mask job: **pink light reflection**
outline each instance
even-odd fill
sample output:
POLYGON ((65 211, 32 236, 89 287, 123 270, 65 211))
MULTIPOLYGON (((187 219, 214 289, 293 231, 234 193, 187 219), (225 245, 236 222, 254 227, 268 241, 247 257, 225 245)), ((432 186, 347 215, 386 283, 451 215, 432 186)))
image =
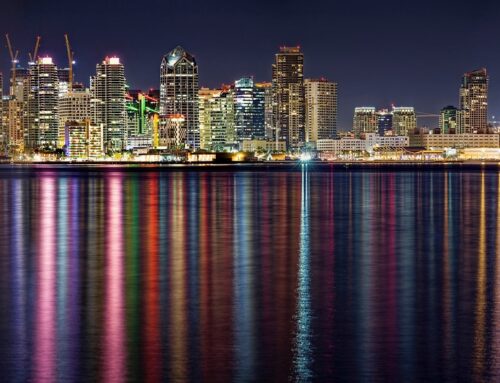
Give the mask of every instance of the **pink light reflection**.
POLYGON ((55 301, 56 297, 55 284, 55 261, 56 251, 55 246, 56 242, 55 237, 56 225, 55 210, 55 180, 50 176, 43 176, 40 181, 41 190, 40 211, 39 251, 37 269, 37 288, 35 332, 35 340, 34 381, 39 382, 51 382, 55 380, 55 313, 55 301))
POLYGON ((106 248, 105 295, 105 325, 104 348, 104 362, 103 381, 112 383, 124 381, 125 356, 124 337, 124 322, 123 311, 124 307, 123 282, 123 239, 122 220, 123 216, 122 195, 122 179, 118 176, 112 175, 108 182, 108 187, 107 224, 106 231, 107 235, 106 248))

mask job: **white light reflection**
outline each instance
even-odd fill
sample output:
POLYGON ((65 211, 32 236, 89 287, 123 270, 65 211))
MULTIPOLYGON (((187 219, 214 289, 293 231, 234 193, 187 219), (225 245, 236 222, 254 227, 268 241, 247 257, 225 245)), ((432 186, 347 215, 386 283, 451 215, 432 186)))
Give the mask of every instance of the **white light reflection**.
POLYGON ((312 364, 311 327, 311 307, 310 284, 310 238, 309 215, 310 198, 309 193, 310 188, 308 168, 307 164, 302 164, 302 183, 301 204, 300 227, 300 238, 298 280, 297 308, 296 319, 296 327, 295 352, 294 359, 295 381, 299 382, 310 381, 312 377, 311 364, 312 364))

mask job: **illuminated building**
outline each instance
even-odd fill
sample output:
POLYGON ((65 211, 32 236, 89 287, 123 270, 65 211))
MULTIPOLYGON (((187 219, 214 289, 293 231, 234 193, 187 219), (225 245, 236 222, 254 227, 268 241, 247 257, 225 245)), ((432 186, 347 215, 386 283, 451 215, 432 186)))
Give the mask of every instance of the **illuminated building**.
POLYGON ((65 149, 67 157, 85 159, 95 159, 103 156, 103 126, 93 125, 89 120, 81 122, 67 121, 65 127, 65 149))
POLYGON ((63 147, 65 140, 65 127, 67 122, 70 121, 82 122, 86 120, 90 120, 92 116, 91 109, 91 94, 89 90, 82 87, 73 87, 72 91, 67 91, 59 97, 58 104, 58 116, 59 120, 58 133, 58 147, 63 147))
POLYGON ((119 57, 107 57, 102 63, 96 65, 96 74, 91 80, 91 88, 92 96, 91 105, 93 118, 92 122, 98 125, 103 124, 103 134, 104 146, 106 151, 120 151, 124 149, 126 144, 126 120, 125 97, 125 80, 124 67, 120 62, 119 57))
POLYGON ((381 136, 376 133, 366 133, 361 136, 361 138, 350 138, 346 137, 339 140, 327 139, 317 141, 316 147, 318 151, 326 151, 335 153, 346 152, 354 152, 358 151, 363 152, 372 152, 376 148, 382 148, 391 149, 407 147, 410 143, 408 136, 381 136))
POLYGON ((410 136, 411 146, 421 146, 428 149, 437 148, 454 148, 458 149, 467 148, 499 148, 499 134, 493 134, 464 133, 452 134, 445 134, 420 133, 411 135, 410 136))
POLYGON ((304 114, 305 108, 304 101, 303 70, 304 56, 299 47, 281 47, 279 52, 275 56, 275 62, 272 67, 273 99, 275 123, 275 129, 274 140, 286 140, 288 148, 295 148, 299 146, 303 143, 305 137, 304 126, 304 114))
POLYGON ((9 97, 5 97, 2 103, 3 105, 3 125, 6 142, 11 152, 18 153, 22 152, 24 149, 24 139, 25 133, 24 129, 25 111, 25 102, 16 100, 9 97))
POLYGON ((265 138, 265 88, 255 86, 253 79, 246 77, 235 81, 233 92, 234 96, 235 130, 236 130, 236 140, 240 142, 244 140, 261 139, 265 138))
POLYGON ((324 79, 314 80, 309 79, 304 81, 305 95, 305 122, 306 142, 315 142, 320 139, 331 139, 336 138, 337 134, 337 84, 324 79))
POLYGON ((183 115, 186 132, 185 138, 187 146, 194 149, 199 148, 200 144, 198 98, 199 83, 198 85, 198 66, 194 57, 179 46, 177 47, 164 56, 161 63, 160 72, 160 116, 162 123, 166 123, 167 116, 178 115, 183 115))
POLYGON ((127 121, 127 148, 150 147, 155 146, 154 143, 158 133, 159 114, 158 105, 158 99, 152 96, 151 92, 148 94, 138 91, 129 91, 126 97, 127 121))
POLYGON ((274 125, 273 102, 273 94, 272 83, 266 82, 261 83, 255 83, 256 88, 260 91, 264 93, 264 133, 267 140, 273 140, 274 125))
POLYGON ((3 98, 3 108, 4 134, 10 150, 16 152, 23 152, 25 144, 25 137, 28 131, 29 124, 28 115, 29 78, 29 72, 27 69, 18 67, 15 72, 15 79, 10 78, 9 95, 3 98))
POLYGON ((164 123, 160 125, 159 130, 159 147, 180 150, 185 148, 186 144, 186 134, 187 134, 185 125, 186 121, 184 116, 181 114, 174 114, 172 115, 164 116, 164 123))
POLYGON ((457 133, 457 125, 459 116, 458 113, 458 109, 453 106, 446 106, 445 108, 441 109, 439 119, 439 130, 441 134, 457 133))
POLYGON ((37 62, 30 65, 29 78, 28 113, 28 131, 26 145, 29 149, 34 149, 42 147, 54 149, 57 145, 58 127, 59 122, 57 113, 58 103, 58 73, 57 68, 51 57, 42 57, 37 62))
POLYGON ((373 133, 377 132, 378 126, 377 116, 376 114, 375 107, 356 107, 354 112, 353 125, 353 132, 358 139, 363 133, 373 133))
POLYGON ((417 126, 416 114, 413 107, 393 107, 393 118, 392 122, 394 135, 399 136, 404 136, 408 135, 412 133, 416 130, 417 126))
POLYGON ((67 68, 59 68, 58 70, 57 68, 58 84, 58 93, 59 97, 62 97, 69 92, 69 69, 67 68))
POLYGON ((215 89, 201 88, 199 92, 200 130, 200 143, 202 149, 217 151, 221 151, 235 145, 235 106, 233 92, 229 89, 215 89))
POLYGON ((244 140, 242 143, 242 151, 247 152, 251 152, 262 151, 267 152, 278 151, 282 151, 280 152, 286 151, 286 141, 278 141, 278 143, 273 141, 263 140, 244 140))
POLYGON ((392 132, 393 126, 393 114, 386 109, 382 109, 377 111, 377 131, 380 136, 383 136, 392 132))
POLYGON ((486 69, 481 69, 465 73, 462 79, 460 90, 460 103, 459 108, 463 114, 459 122, 458 133, 486 133, 488 128, 487 118, 488 104, 488 78, 486 69))

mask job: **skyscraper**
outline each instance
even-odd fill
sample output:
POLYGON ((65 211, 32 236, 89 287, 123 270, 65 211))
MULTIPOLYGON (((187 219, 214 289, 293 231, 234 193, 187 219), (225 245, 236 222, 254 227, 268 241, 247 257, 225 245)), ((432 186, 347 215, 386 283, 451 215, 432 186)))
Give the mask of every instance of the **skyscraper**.
POLYGON ((306 142, 315 142, 319 139, 334 139, 337 135, 337 84, 324 79, 312 80, 307 79, 304 84, 305 90, 305 126, 306 142))
POLYGON ((234 96, 235 122, 236 138, 240 143, 243 140, 260 139, 264 139, 265 135, 265 89, 261 87, 256 87, 252 78, 246 77, 235 81, 233 92, 234 96))
POLYGON ((393 107, 393 129, 394 135, 401 136, 406 136, 415 131, 417 126, 416 114, 413 107, 393 107))
POLYGON ((218 151, 222 151, 226 148, 235 144, 235 110, 234 93, 229 89, 215 89, 201 88, 199 92, 200 108, 200 125, 201 147, 203 149, 218 151))
POLYGON ((459 129, 462 133, 483 133, 487 132, 488 93, 488 78, 486 69, 484 68, 474 71, 465 73, 462 79, 462 83, 460 89, 460 103, 459 107, 462 112, 462 125, 459 129))
POLYGON ((304 56, 299 47, 281 47, 279 52, 275 56, 275 62, 272 67, 273 98, 275 122, 275 139, 285 140, 288 148, 296 148, 303 142, 305 137, 304 124, 304 116, 305 108, 304 101, 303 70, 304 56))
POLYGON ((273 139, 274 124, 273 103, 273 92, 272 83, 266 82, 261 83, 256 83, 255 85, 259 92, 263 92, 264 96, 264 129, 265 137, 268 141, 273 139))
POLYGON ((172 115, 182 115, 184 119, 183 125, 186 132, 185 137, 185 143, 188 147, 196 149, 200 147, 199 115, 198 104, 198 92, 199 88, 198 75, 198 66, 194 57, 179 46, 178 46, 162 58, 160 70, 160 117, 164 122, 172 115))
POLYGON ((103 136, 104 146, 106 151, 120 151, 124 149, 126 144, 126 120, 125 97, 125 79, 124 66, 120 62, 119 57, 106 57, 102 63, 96 65, 96 75, 91 80, 91 88, 92 96, 91 105, 93 117, 93 123, 103 126, 103 136))
POLYGON ((353 125, 353 131, 356 137, 361 137, 359 136, 365 133, 373 133, 377 132, 378 126, 377 116, 376 114, 375 107, 356 107, 354 112, 353 125))
POLYGON ((28 123, 27 148, 34 149, 41 147, 54 149, 57 145, 58 125, 58 75, 57 68, 51 57, 44 57, 39 59, 36 63, 30 65, 29 78, 28 113, 28 123))

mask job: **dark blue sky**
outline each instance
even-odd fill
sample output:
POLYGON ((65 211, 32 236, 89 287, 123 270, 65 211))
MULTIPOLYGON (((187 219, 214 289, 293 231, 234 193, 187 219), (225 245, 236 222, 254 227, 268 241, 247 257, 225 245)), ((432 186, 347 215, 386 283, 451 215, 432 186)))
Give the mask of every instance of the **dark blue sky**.
MULTIPOLYGON (((95 64, 108 54, 118 54, 126 66, 127 79, 132 88, 158 87, 161 56, 179 44, 195 55, 199 63, 201 85, 214 87, 250 74, 260 81, 270 80, 274 54, 280 45, 301 45, 305 54, 305 77, 324 76, 339 83, 339 125, 342 130, 351 126, 353 107, 361 105, 414 105, 419 112, 436 113, 443 105, 457 104, 460 79, 463 72, 485 66, 490 73, 490 116, 500 113, 500 3, 492 0, 473 2, 444 0, 396 1, 323 1, 269 0, 235 1, 163 0, 133 1, 90 0, 80 1, 13 0, 0 6, 0 31, 9 33, 24 60, 38 33, 43 37, 40 53, 53 55, 61 67, 66 61, 63 33, 69 33, 77 62, 76 79, 88 83, 88 75, 95 71, 95 64)), ((8 72, 9 58, 5 48, 0 55, 3 73, 8 72)))

